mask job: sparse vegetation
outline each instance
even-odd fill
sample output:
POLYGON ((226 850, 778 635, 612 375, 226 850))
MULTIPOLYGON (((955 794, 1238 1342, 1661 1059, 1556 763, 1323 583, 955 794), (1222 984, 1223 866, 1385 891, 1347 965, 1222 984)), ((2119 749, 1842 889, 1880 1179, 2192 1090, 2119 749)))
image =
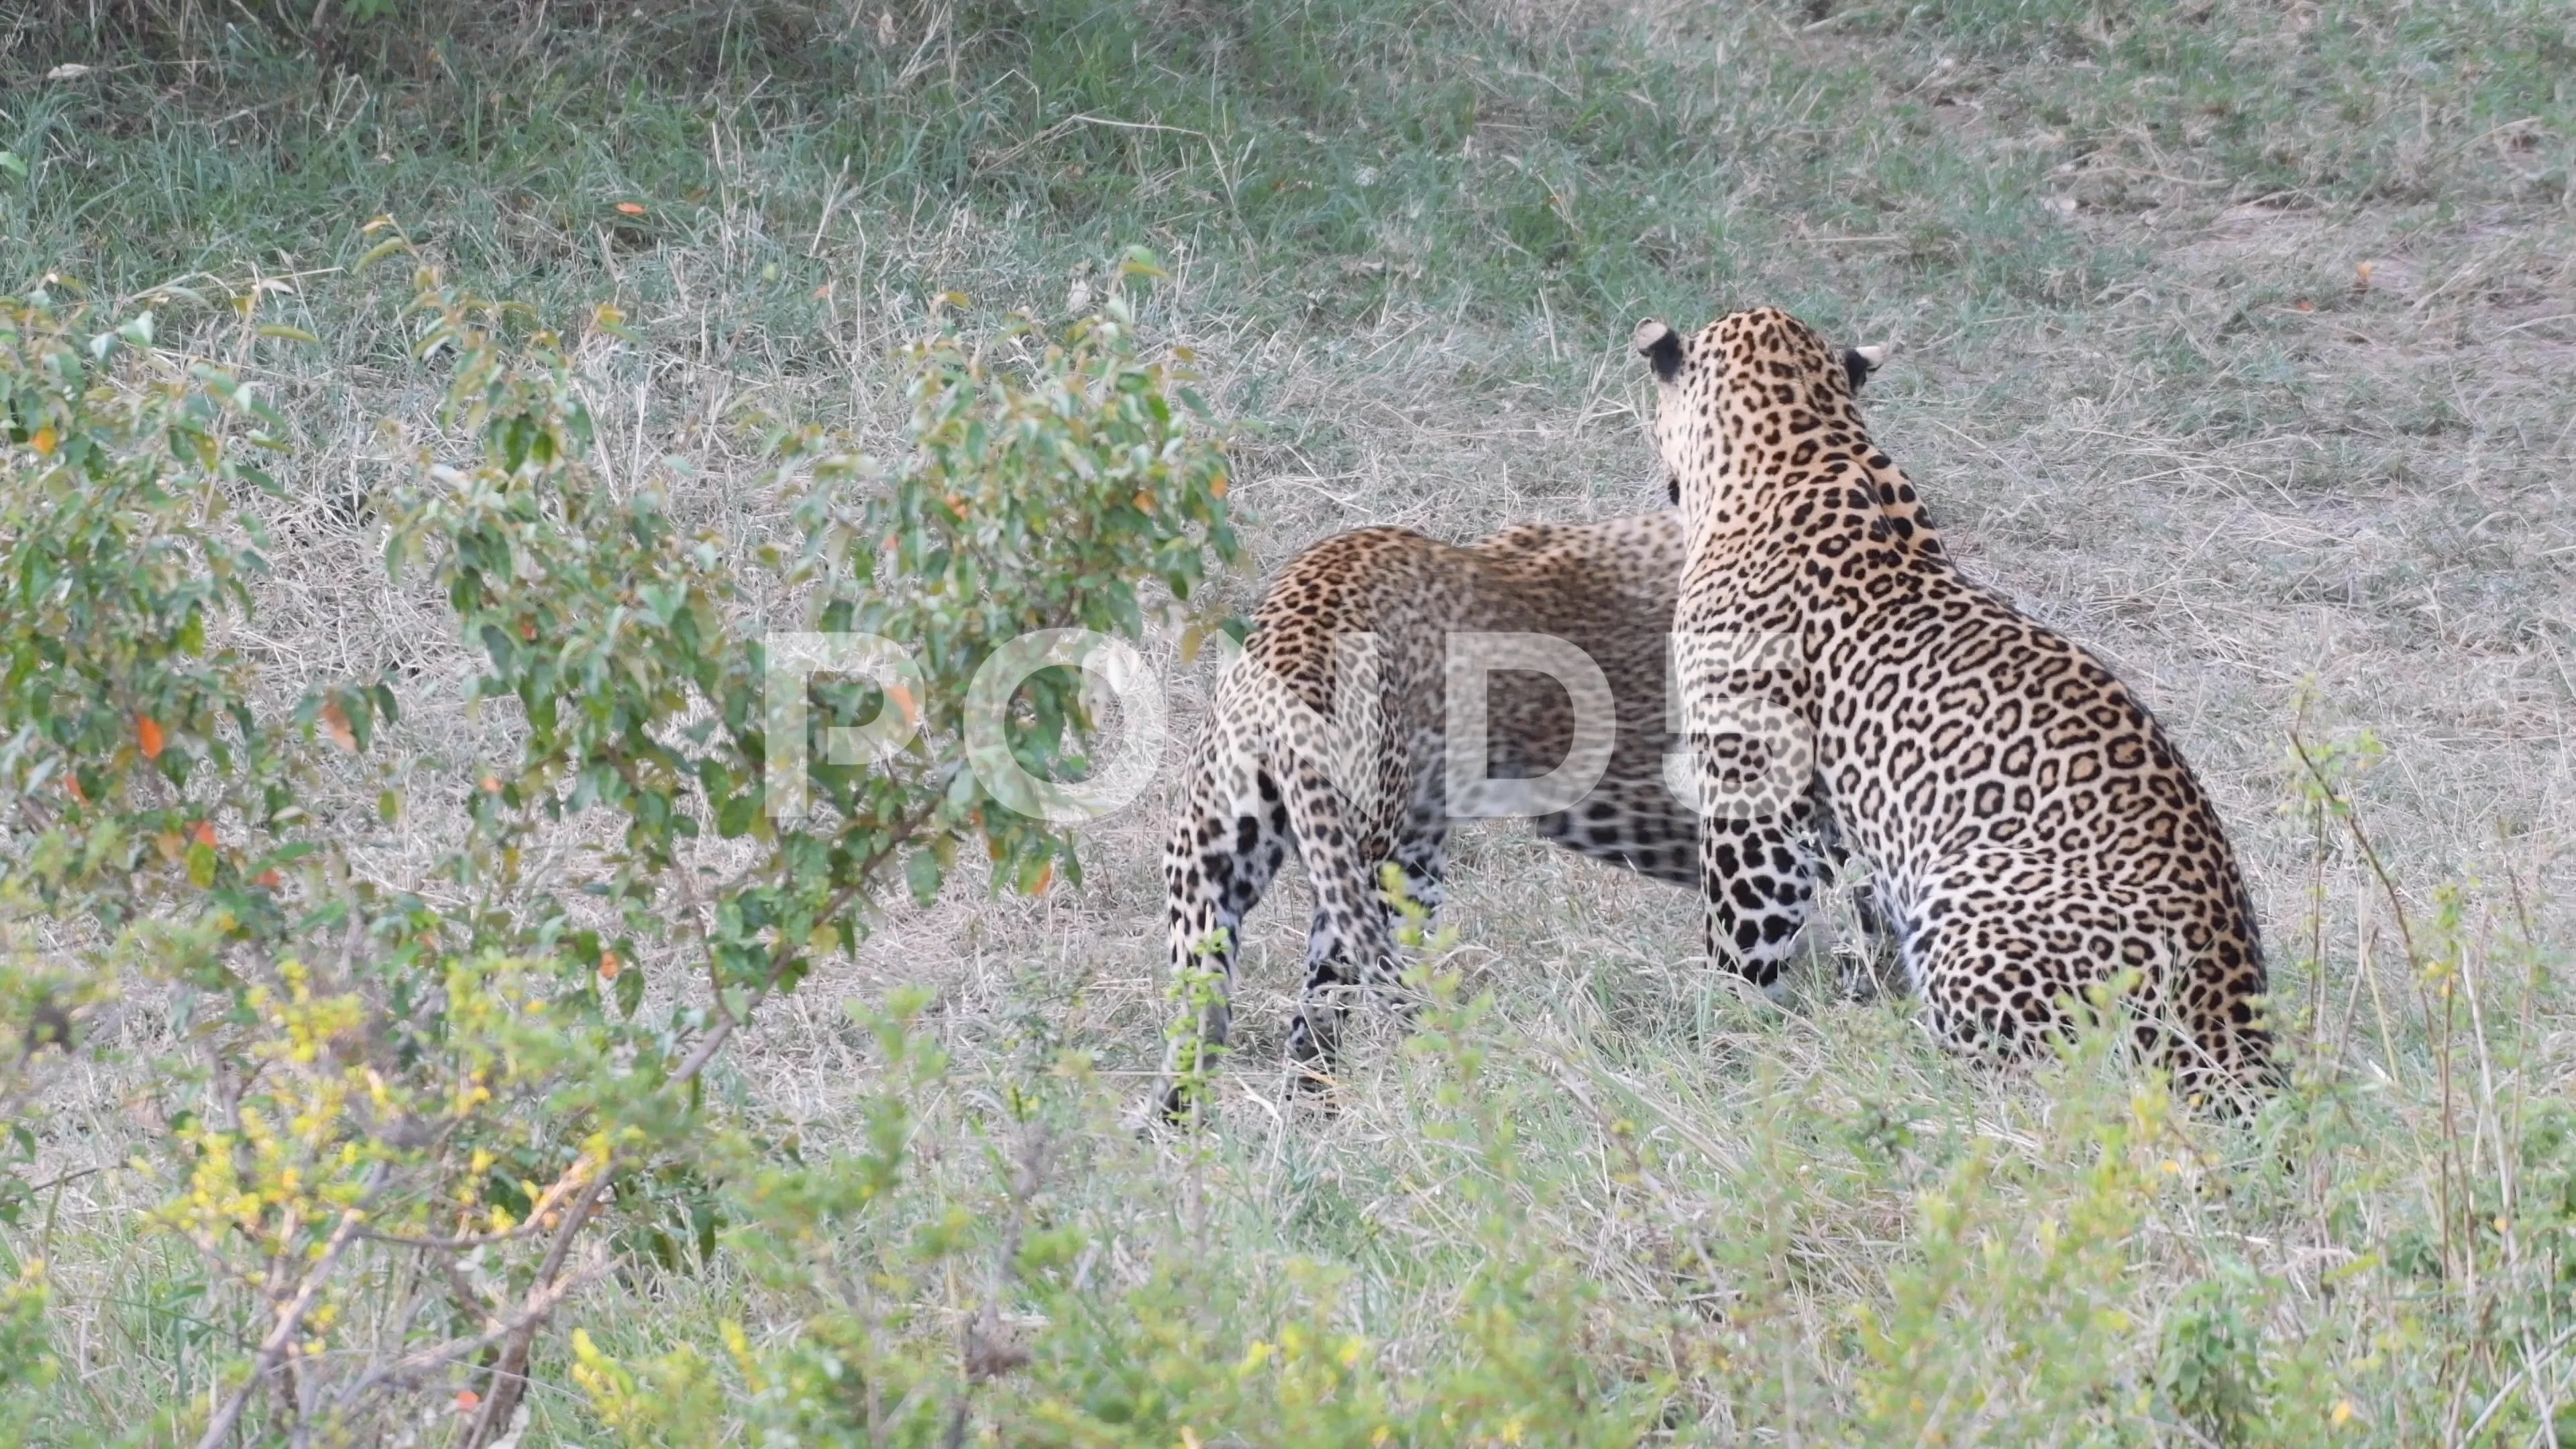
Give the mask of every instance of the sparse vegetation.
MULTIPOLYGON (((531 1374, 519 1444, 2571 1443, 2576 1435, 2576 1009, 2566 990, 2576 599, 2576 17, 2551 0, 1642 4, 690 3, 605 6, 30 4, 0 10, 0 290, 7 312, 0 1006, 11 1141, 0 1149, 0 1438, 192 1444, 246 1382, 300 1282, 325 1278, 243 1406, 242 1442, 491 1442, 515 1415, 490 1371, 515 1350, 531 1374), (1250 923, 1237 1039, 1197 1135, 1131 1129, 1163 1047, 1158 796, 1061 839, 941 793, 943 720, 902 770, 821 772, 818 824, 728 836, 721 807, 759 773, 738 715, 765 629, 957 627, 953 683, 1007 623, 1141 629, 1192 725, 1175 585, 1198 607, 1248 604, 1262 569, 1330 529, 1393 521, 1447 536, 1654 504, 1628 325, 1760 300, 1899 351, 1872 384, 1872 421, 1976 569, 2128 672, 2208 778, 2253 874, 2295 1086, 2250 1122, 2197 1120, 2095 1038, 2032 1073, 1981 1071, 1925 1047, 1902 999, 1845 1001, 1820 967, 1784 1013, 1706 974, 1688 897, 1549 852, 1514 827, 1468 833, 1417 1026, 1357 1021, 1335 1113, 1298 1101, 1275 1069, 1306 916, 1293 885, 1250 923), (982 452, 979 421, 1044 414, 1048 368, 1107 378, 1185 362, 1228 437, 1226 473, 1184 448, 1129 550, 1013 575, 1138 488, 982 452), (833 847, 876 908, 771 891, 772 917, 693 937, 682 900, 863 818, 833 847), (621 602, 642 672, 543 681, 531 644, 596 645, 621 602), (920 583, 962 546, 1026 613, 958 619, 920 583), (382 1091, 491 1090, 440 1143, 407 1140, 382 1091), (873 575, 805 545, 894 528, 907 568, 873 575), (350 1205, 450 1247, 330 1246, 350 1205), (948 535, 937 511, 982 487, 1004 528, 948 535), (888 841, 921 808, 981 862, 888 841), (1068 333, 1114 303, 1131 356, 1068 333), (490 1334, 344 1396, 374 1366, 490 1334), (1129 245, 1161 258, 1155 286, 1121 286, 1129 245)), ((1023 762, 1087 770, 1071 687, 1033 699, 1023 762)), ((813 724, 870 718, 882 690, 817 688, 813 724)), ((1209 442, 1166 375, 1168 429, 1209 442)))

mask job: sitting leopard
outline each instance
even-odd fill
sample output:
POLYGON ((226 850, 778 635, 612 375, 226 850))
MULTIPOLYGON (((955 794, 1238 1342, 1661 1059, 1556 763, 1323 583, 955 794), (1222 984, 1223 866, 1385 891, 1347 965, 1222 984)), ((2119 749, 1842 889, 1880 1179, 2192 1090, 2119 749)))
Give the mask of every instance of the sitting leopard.
MULTIPOLYGON (((1597 783, 1569 806, 1534 815, 1541 834, 1559 845, 1679 885, 1697 881, 1696 820, 1666 785, 1668 636, 1684 552, 1678 515, 1669 510, 1589 524, 1524 524, 1460 548, 1400 528, 1369 528, 1328 538, 1288 563, 1256 611, 1244 651, 1220 676, 1164 858, 1173 973, 1204 960, 1215 976, 1194 1037, 1175 1041, 1171 1071, 1227 1036, 1238 930, 1295 845, 1314 888, 1306 987, 1288 1037, 1290 1059, 1310 1081, 1326 1068, 1350 987, 1393 982, 1396 914, 1379 887, 1382 866, 1394 865, 1411 900, 1436 911, 1443 894, 1444 845, 1454 815, 1444 748, 1452 633, 1551 635, 1590 656, 1610 697, 1614 733, 1579 718, 1569 690, 1509 664, 1488 677, 1485 776, 1504 787, 1576 761, 1605 764, 1597 783)), ((1178 1078, 1167 1075, 1166 1112, 1184 1111, 1178 1078)))
POLYGON ((1879 911, 1937 1037, 1954 1046, 2015 1056, 2069 1024, 2060 1004, 2135 968, 2138 1044, 2189 1093, 2226 1094, 2271 1082, 2269 1037, 2260 1020, 2266 977, 2253 912, 2226 834, 2208 796, 2147 708, 2098 659, 1962 574, 1923 515, 1908 477, 1867 437, 1855 401, 1869 359, 1837 350, 1783 311, 1763 309, 1722 317, 1689 339, 1650 319, 1634 336, 1657 386, 1656 444, 1677 483, 1690 554, 1677 613, 1685 707, 1702 795, 1701 870, 1709 953, 1770 987, 1811 905, 1814 865, 1797 840, 1821 809, 1871 871, 1879 911))

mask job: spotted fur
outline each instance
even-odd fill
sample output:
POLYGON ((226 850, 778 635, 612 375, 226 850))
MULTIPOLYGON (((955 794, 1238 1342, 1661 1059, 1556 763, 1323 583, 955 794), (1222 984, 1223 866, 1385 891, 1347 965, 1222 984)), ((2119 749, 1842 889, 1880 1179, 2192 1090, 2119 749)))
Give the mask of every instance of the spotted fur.
MULTIPOLYGON (((1441 899, 1450 811, 1443 771, 1447 635, 1467 631, 1547 634, 1575 644, 1601 668, 1615 706, 1616 728, 1601 781, 1573 807, 1533 821, 1553 843, 1679 885, 1697 882, 1696 820, 1665 785, 1665 755, 1677 746, 1667 720, 1667 642, 1684 553, 1678 517, 1670 510, 1585 525, 1524 524, 1462 548, 1392 527, 1331 537, 1290 562, 1267 592, 1242 655, 1220 677, 1165 855, 1170 959, 1175 973, 1203 959, 1216 978, 1194 1042, 1224 1043, 1229 1027, 1237 933, 1294 846, 1315 889, 1304 992, 1288 1037, 1291 1062, 1313 1075, 1326 1068, 1349 995, 1393 982, 1397 917, 1379 889, 1381 866, 1396 865, 1412 900, 1436 911, 1441 899)), ((1539 675, 1506 671, 1491 680, 1488 770, 1495 779, 1546 774, 1575 747, 1571 696, 1539 675)))
POLYGON ((2250 902, 2221 822, 2204 790, 2146 706, 2094 656, 1961 574, 1903 472, 1868 438, 1854 390, 1872 359, 1834 349, 1783 311, 1764 309, 1727 315, 1688 339, 1652 320, 1636 334, 1659 388, 1655 438, 1678 486, 1689 551, 1676 620, 1685 638, 1786 641, 1774 655, 1704 650, 1681 683, 1717 705, 1689 716, 1699 785, 1711 807, 1700 841, 1708 950, 1770 987, 1811 907, 1814 868, 1798 837, 1825 811, 1869 870, 1903 968, 1940 1039, 1962 1048, 2014 1056, 2069 1024, 2063 1003, 2133 967, 2139 1044, 2190 1090, 2224 1090, 2269 1079, 2269 1037, 2260 1020, 2266 977, 2250 902), (1731 728, 1730 718, 1787 721, 1783 732, 1731 728), (1803 788, 1781 789, 1782 768, 1807 773, 1803 788))

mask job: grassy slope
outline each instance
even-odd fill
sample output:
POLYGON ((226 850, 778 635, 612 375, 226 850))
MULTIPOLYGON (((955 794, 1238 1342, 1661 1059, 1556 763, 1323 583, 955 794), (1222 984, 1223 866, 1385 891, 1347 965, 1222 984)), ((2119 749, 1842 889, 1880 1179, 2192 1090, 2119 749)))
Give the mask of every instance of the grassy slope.
MULTIPOLYGON (((1960 0, 1907 7, 997 6, 816 18, 782 8, 531 36, 379 37, 364 78, 323 81, 242 36, 188 41, 195 68, 33 32, 0 61, 0 139, 34 174, 0 181, 0 288, 61 271, 114 298, 193 279, 290 278, 262 312, 330 339, 321 355, 164 299, 163 323, 252 361, 313 441, 282 523, 274 646, 314 661, 415 663, 425 683, 407 729, 426 783, 486 730, 453 711, 454 648, 409 630, 345 505, 395 452, 367 421, 420 407, 391 322, 400 279, 348 276, 367 216, 391 211, 466 276, 559 314, 615 299, 644 339, 596 369, 611 455, 748 537, 768 505, 738 492, 757 408, 885 432, 884 354, 940 289, 1051 312, 1114 245, 1145 240, 1175 264, 1153 323, 1203 350, 1222 408, 1257 420, 1240 489, 1265 566, 1330 529, 1393 520, 1458 538, 1513 518, 1627 512, 1652 498, 1628 324, 1774 300, 1847 337, 1900 341, 1871 413, 1976 568, 2125 667, 2208 773, 2254 869, 2285 996, 2336 1087, 2256 1134, 2197 1130, 2196 1151, 2149 1144, 2143 1184, 2102 1178, 2085 1132, 2125 1112, 2117 1078, 2084 1066, 2037 1086, 1943 1063, 1903 1028, 1903 1007, 1809 998, 1792 1017, 1748 1007, 1689 963, 1689 902, 1491 831, 1463 845, 1460 961, 1498 1000, 1486 1088, 1517 1115, 1524 1233, 1597 1287, 1587 1352, 1629 1382, 1670 1374, 1682 1433, 1873 1437, 1859 1422, 1946 1414, 1954 1441, 2032 1442, 2141 1418, 2132 1398, 2201 1333, 2187 1284, 2231 1283, 2272 1364, 2291 1441, 2348 1398, 2351 1437, 2418 1444, 2456 1433, 2569 1312, 2547 1260, 2475 1291, 2425 1269, 2446 1141, 2491 1193, 2510 1104, 2568 1088, 2576 1023, 2553 987, 2524 1002, 2510 891, 2563 943, 2571 769, 2576 335, 2576 35, 2551 3, 2084 4, 1960 0), (2377 838, 2424 908, 2437 879, 2474 878, 2460 932, 2487 1023, 2447 1135, 2420 990, 2346 848, 2315 861, 2282 758, 2305 680, 2321 734, 2368 725, 2389 748, 2361 788, 2377 838), (2045 1249, 2060 1229, 2121 1217, 2129 1254, 2111 1271, 2045 1249), (63 58, 101 67, 73 82, 36 79, 63 58)), ((1023 1080, 1070 1046, 1102 1068, 1069 1102, 1051 1210, 1114 1241, 1121 1285, 1222 1243, 1207 1315, 1221 1345, 1266 1332, 1287 1258, 1337 1265, 1342 1315, 1400 1369, 1455 1350, 1454 1298, 1481 1250, 1437 1137, 1440 1071, 1365 1033, 1348 1107, 1330 1122, 1264 1111, 1305 911, 1293 885, 1255 917, 1244 1043, 1212 1158, 1129 1141, 1108 1119, 1158 1044, 1156 813, 1103 825, 1090 884, 1038 904, 952 897, 890 921, 858 962, 807 987, 742 1055, 736 1090, 827 1141, 869 1068, 833 1004, 928 980, 962 1090, 932 1107, 938 1141, 997 1130, 969 1087, 1023 1080)), ((68 1187, 57 1211, 68 1439, 189 1391, 194 1314, 121 1226, 151 1185, 110 1173, 68 1187)), ((648 1353, 764 1306, 723 1269, 630 1284, 576 1316, 611 1349, 648 1353)), ((121 1157, 114 1071, 66 1081, 50 1145, 68 1167, 121 1157)), ((546 1395, 532 1442, 599 1441, 571 1396, 546 1395)), ((2565 1360, 2542 1358, 2515 1432, 2570 1393, 2565 1360)), ((958 1149, 934 1169, 974 1193, 981 1159, 958 1149)), ((148 1051, 157 1018, 139 1005, 124 1029, 148 1051)))

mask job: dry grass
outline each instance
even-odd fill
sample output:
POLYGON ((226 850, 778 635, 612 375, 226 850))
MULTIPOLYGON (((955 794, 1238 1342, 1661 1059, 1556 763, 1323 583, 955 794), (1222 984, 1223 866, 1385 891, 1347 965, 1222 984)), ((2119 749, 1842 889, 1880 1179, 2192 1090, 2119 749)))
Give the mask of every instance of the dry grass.
MULTIPOLYGON (((588 349, 607 465, 748 544, 779 527, 779 501, 751 493, 750 411, 828 418, 883 448, 895 421, 884 358, 937 286, 1056 312, 1105 237, 1141 231, 1173 262, 1149 324, 1199 353, 1221 412, 1252 417, 1237 488, 1258 562, 1229 587, 1245 605, 1268 568, 1328 531, 1391 522, 1460 540, 1519 519, 1608 517, 1655 501, 1625 314, 1784 300, 1857 339, 1898 342, 1867 409, 1973 570, 2113 660, 2156 708, 2212 786, 2251 872, 2293 1043, 2336 1087, 2309 1100, 2344 1128, 2196 1129, 2175 1190, 2144 1198, 2114 1357, 2151 1388, 2165 1310, 2224 1261, 2251 1266, 2268 1342, 2376 1443, 2454 1442, 2528 1350, 2533 1404, 2576 1402, 2569 1358, 2534 1349, 2563 1295, 2506 1330, 2460 1325, 2391 1247, 2427 1215, 2426 1162, 2443 1120, 2421 993, 2362 861, 2300 809, 2288 738, 2372 730, 2387 753, 2354 789, 2412 911, 2430 917, 2437 883, 2469 882, 2462 957, 2485 1001, 2483 1080, 2450 1109, 2479 1174, 2507 1178, 2506 1116, 2576 1090, 2576 1020, 2556 978, 2576 929, 2576 241, 2568 103, 2525 121, 2427 81, 2419 135, 2396 100, 2356 121, 2272 93, 2323 73, 2345 88, 2407 84, 2409 7, 2396 3, 2219 12, 2244 76, 2230 83, 2082 40, 2085 12, 1953 3, 1909 30, 1876 10, 1786 7, 1732 18, 1506 6, 1506 42, 1443 10, 1443 25, 1544 80, 1497 82, 1464 143, 1473 177, 1553 169, 1550 185, 1667 194, 1672 233, 1589 281, 1533 256, 1535 219, 1444 232, 1439 208, 1482 204, 1424 180, 1403 140, 1333 133, 1276 174, 1422 190, 1431 221, 1379 205, 1367 240, 1297 247, 1288 221, 1209 219, 1229 177, 1192 144, 1035 143, 1010 186, 837 180, 811 90, 764 107, 741 78, 594 127, 567 197, 443 169, 403 215, 469 273, 627 306, 644 345, 588 349), (1601 100, 1625 74, 1653 105, 1738 136, 1741 150, 1636 162, 1583 141, 1583 107, 1547 108, 1549 86, 1601 100), (705 193, 651 235, 627 239, 588 219, 596 198, 686 175, 705 193), (1122 163, 1134 224, 1052 195, 1122 163), (2036 14, 2029 55, 1994 37, 2036 14)), ((1524 1231, 1595 1287, 1605 1363, 1676 1376, 1684 1420, 1707 1442, 1856 1441, 1872 1373, 1852 1312, 1899 1318, 1897 1282, 1928 1254, 1923 1202, 1987 1182, 1981 1229, 2002 1242, 2081 1197, 2064 1145, 2119 1084, 2104 1068, 1994 1076, 1928 1053, 1899 1002, 1845 1002, 1817 972, 1789 1013, 1752 1005, 1701 967, 1690 898, 1545 849, 1516 826, 1466 832, 1450 901, 1460 967, 1499 1004, 1494 1088, 1522 1114, 1524 1231), (1884 1150, 1853 1135, 1867 1122, 1916 1123, 1884 1150)), ((828 1143, 873 1081, 867 1046, 841 1009, 922 984, 957 1065, 948 1097, 925 1105, 939 1180, 974 1181, 988 1093, 1087 1053, 1089 1133, 1050 1201, 1105 1242, 1122 1282, 1204 1234, 1244 1265, 1312 1257, 1348 1271, 1342 1309, 1394 1367, 1438 1358, 1475 1238, 1446 1184, 1467 1170, 1426 1128, 1439 1071, 1367 1027, 1337 1116, 1290 1102, 1276 1070, 1308 904, 1292 878, 1254 916, 1213 1146, 1133 1141, 1110 1120, 1161 1052, 1160 799, 1091 829, 1082 888, 1001 900, 962 879, 929 909, 890 908, 863 949, 775 1007, 732 1055, 726 1092, 828 1143)), ((246 356, 314 444, 291 472, 259 642, 297 668, 412 673, 398 753, 420 807, 371 847, 388 876, 417 875, 453 826, 462 772, 508 729, 457 704, 470 662, 408 584, 386 583, 348 493, 388 474, 428 396, 384 332, 390 299, 335 275, 366 199, 335 214, 210 220, 188 266, 237 279, 278 259, 222 235, 301 238, 279 315, 333 339, 323 357, 264 342, 246 356)), ((47 1201, 67 1423, 106 1428, 191 1387, 184 1265, 128 1225, 156 1186, 129 1170, 131 1065, 167 1041, 162 1004, 138 1000, 51 1088, 46 1160, 70 1177, 47 1201)), ((288 125, 190 102, 159 151, 114 149, 26 93, 0 103, 54 168, 7 223, 60 266, 137 295, 158 277, 104 234, 190 148, 286 147, 288 125)), ((640 1352, 763 1306, 719 1267, 606 1287, 575 1318, 640 1352)), ((1942 1310, 1964 1365, 2058 1300, 2002 1287, 1942 1310)), ((2535 45, 2544 13, 2462 6, 2471 47, 2535 45)), ((1987 1369, 1996 1407, 1961 1437, 2015 1443, 2047 1419, 2014 1418, 2019 1369, 1987 1369)), ((549 1394, 528 1443, 600 1442, 571 1394, 549 1394)), ((355 81, 348 111, 399 133, 406 83, 355 81)), ((2140 1406, 2131 1437, 2204 1443, 2140 1406)), ((1419 57, 1358 86, 1433 85, 1419 57)), ((1175 668, 1183 733, 1205 680, 1175 668)), ((907 54, 927 22, 895 7, 907 54)))

